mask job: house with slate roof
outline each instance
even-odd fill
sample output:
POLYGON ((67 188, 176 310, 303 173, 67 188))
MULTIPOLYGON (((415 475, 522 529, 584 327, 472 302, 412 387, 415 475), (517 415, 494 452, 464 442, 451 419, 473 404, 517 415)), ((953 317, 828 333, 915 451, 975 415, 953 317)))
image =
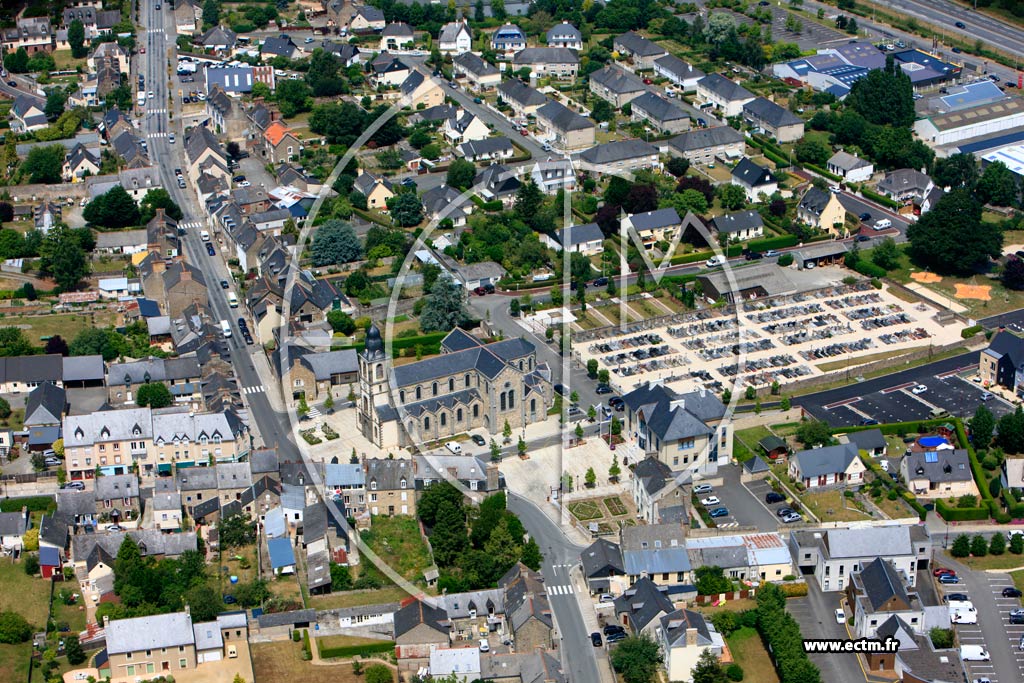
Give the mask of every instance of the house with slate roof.
POLYGON ((241 612, 219 614, 214 621, 194 624, 188 608, 182 612, 116 620, 104 619, 107 662, 101 668, 111 680, 132 680, 139 673, 159 671, 168 672, 186 679, 195 672, 203 672, 203 664, 239 657, 248 657, 248 635, 245 614, 241 612))
POLYGON ((528 68, 535 77, 549 77, 561 80, 574 81, 579 69, 579 57, 576 51, 571 49, 558 47, 538 47, 523 49, 515 54, 513 58, 514 69, 528 68))
POLYGON ((686 547, 685 529, 680 522, 636 526, 621 529, 619 538, 624 570, 629 585, 634 585, 639 579, 648 578, 657 585, 665 587, 687 584, 691 579, 690 573, 693 566, 686 547))
POLYGON ((963 449, 941 448, 935 450, 915 451, 904 456, 900 463, 900 472, 910 491, 919 498, 958 498, 965 495, 978 495, 978 489, 974 479, 967 450, 963 449))
POLYGON ((745 136, 730 126, 725 125, 708 128, 701 128, 688 131, 668 141, 668 150, 670 154, 687 159, 691 164, 704 165, 713 163, 717 160, 725 161, 741 158, 745 150, 745 136))
POLYGON ((616 64, 610 64, 589 75, 590 92, 610 103, 617 109, 648 91, 647 87, 640 78, 631 72, 616 64))
POLYGON ((387 200, 394 196, 393 188, 389 180, 385 178, 380 178, 359 168, 359 172, 353 184, 353 188, 366 197, 368 208, 387 213, 387 200))
POLYGON ((627 57, 633 64, 636 69, 653 69, 654 61, 668 54, 666 49, 632 31, 630 31, 615 38, 613 42, 613 49, 621 55, 627 57))
POLYGON ((481 170, 474 179, 474 187, 478 188, 479 195, 486 201, 501 201, 506 208, 513 204, 516 194, 521 185, 521 181, 506 166, 499 164, 494 164, 481 170))
POLYGON ((770 196, 778 190, 778 182, 768 168, 762 167, 745 157, 732 170, 730 180, 731 184, 736 185, 744 189, 748 199, 751 203, 759 201, 761 195, 770 196))
POLYGON ((836 193, 812 186, 803 194, 797 208, 797 219, 806 224, 840 237, 847 237, 848 231, 845 225, 846 210, 836 193))
POLYGON ((803 119, 787 109, 764 97, 758 97, 743 105, 742 112, 743 119, 757 130, 774 138, 778 143, 794 142, 803 137, 805 125, 803 119))
POLYGON ((660 628, 655 632, 659 635, 663 661, 669 680, 689 682, 693 680, 692 671, 705 651, 709 651, 718 658, 725 650, 725 641, 708 619, 701 613, 685 609, 677 609, 659 618, 660 628))
POLYGON ((439 34, 438 43, 438 47, 442 54, 461 55, 470 51, 472 46, 472 33, 468 26, 468 22, 463 20, 458 22, 452 22, 444 25, 439 34))
POLYGON ((414 42, 415 38, 413 30, 409 25, 403 22, 394 22, 386 25, 382 31, 379 49, 382 52, 390 50, 395 50, 406 49, 414 42))
POLYGON ((631 120, 646 122, 658 130, 670 133, 682 133, 690 128, 690 116, 670 100, 650 92, 646 92, 631 101, 631 120))
MULTIPOLYGON (((460 191, 443 184, 425 191, 421 198, 425 213, 429 220, 440 220, 444 218, 450 219, 455 228, 463 228, 466 224, 468 215, 472 212, 472 203, 459 201, 460 191)), ((476 143, 468 142, 463 145, 471 145, 476 143)), ((471 268, 474 264, 469 264, 466 268, 471 268)))
POLYGON ((579 51, 583 49, 583 37, 581 31, 567 21, 563 20, 562 23, 556 25, 547 31, 546 36, 546 44, 551 47, 566 48, 579 51))
POLYGON ((24 423, 26 428, 46 426, 60 426, 67 407, 66 393, 63 387, 58 387, 54 382, 44 382, 31 391, 25 404, 24 423))
POLYGON ((478 457, 462 455, 432 455, 428 456, 416 455, 413 459, 413 470, 416 489, 421 491, 436 483, 446 480, 460 483, 472 496, 474 492, 489 494, 504 488, 505 482, 503 475, 499 472, 498 464, 490 462, 486 463, 478 457))
POLYGON ((490 42, 492 50, 499 53, 504 53, 508 55, 527 48, 527 41, 524 31, 514 24, 504 24, 491 34, 490 42))
POLYGON ((161 383, 165 385, 177 402, 188 403, 193 401, 198 402, 201 396, 199 383, 202 375, 202 370, 199 359, 193 355, 175 358, 158 358, 154 357, 122 363, 111 363, 108 370, 108 399, 111 405, 126 404, 134 405, 136 395, 141 386, 151 383, 161 383))
POLYGON ((462 53, 453 59, 453 69, 456 77, 463 76, 472 90, 486 90, 498 86, 501 82, 501 75, 499 70, 476 54, 467 51, 462 53))
POLYGON ((367 6, 360 6, 352 16, 349 25, 349 29, 355 33, 363 33, 380 32, 386 27, 386 21, 383 11, 375 7, 367 6))
POLYGON ((296 345, 287 345, 287 353, 275 352, 274 363, 279 375, 286 386, 291 388, 293 401, 303 397, 310 403, 324 402, 329 394, 336 400, 347 396, 358 380, 357 353, 351 349, 326 352, 318 352, 296 345), (286 362, 289 367, 279 367, 286 362))
POLYGON ((366 509, 372 516, 383 515, 391 517, 398 515, 415 516, 416 502, 414 471, 412 462, 404 459, 366 458, 362 462, 367 500, 366 509))
POLYGON ((625 574, 625 569, 620 546, 607 538, 599 538, 580 553, 583 575, 592 594, 614 594, 621 593, 618 589, 625 574))
POLYGON ((864 182, 870 179, 874 172, 873 163, 869 160, 847 152, 840 150, 829 159, 826 166, 826 170, 841 177, 848 182, 864 182))
POLYGON ((632 486, 633 497, 637 507, 637 515, 649 524, 659 524, 662 508, 673 508, 686 505, 686 497, 681 485, 691 483, 689 472, 676 476, 667 465, 655 457, 646 457, 634 467, 632 486))
POLYGON ((669 54, 654 60, 653 67, 655 75, 667 79, 685 91, 694 91, 698 81, 706 75, 703 71, 673 55, 669 54))
POLYGON ((511 141, 506 137, 499 136, 476 141, 465 142, 457 146, 455 150, 456 155, 473 162, 501 160, 506 160, 514 155, 514 149, 511 141))
POLYGON ((704 103, 710 103, 726 117, 740 116, 744 106, 755 99, 755 95, 737 83, 717 73, 713 73, 706 76, 697 83, 696 92, 697 99, 704 103))
POLYGON ((439 105, 444 102, 444 93, 437 80, 425 76, 418 71, 412 71, 399 86, 399 92, 403 106, 407 106, 415 110, 439 105))
POLYGON ((746 210, 714 217, 711 221, 712 226, 719 236, 723 236, 730 241, 745 241, 762 237, 764 232, 763 220, 758 212, 754 210, 746 210))
POLYGON ((11 124, 11 130, 17 133, 32 132, 45 128, 50 124, 43 110, 43 104, 41 100, 25 95, 17 95, 10 110, 11 124))
POLYGON ((847 601, 853 608, 855 638, 874 638, 879 627, 894 616, 904 621, 918 635, 926 632, 924 607, 917 593, 891 561, 877 557, 858 571, 851 573, 851 580, 846 589, 847 601))
POLYGON ((863 482, 866 468, 860 459, 856 447, 848 443, 839 445, 811 449, 797 452, 789 459, 789 474, 808 488, 821 488, 835 486, 858 485, 863 482))
POLYGON ((579 253, 589 257, 603 253, 604 236, 599 226, 595 223, 582 224, 556 230, 554 234, 542 234, 541 241, 557 252, 567 248, 570 252, 579 253))
POLYGON ((596 127, 593 121, 568 108, 559 101, 548 101, 536 110, 536 123, 539 133, 560 148, 566 150, 580 149, 594 144, 596 131, 596 127))
POLYGON ((487 139, 490 135, 490 130, 483 119, 468 111, 459 108, 453 116, 445 121, 443 132, 445 137, 450 144, 454 145, 464 142, 487 139))
POLYGON ((1024 392, 1024 339, 1006 330, 1002 330, 993 336, 988 346, 980 352, 979 363, 979 374, 982 385, 986 387, 999 386, 1009 389, 1019 396, 1024 392))
POLYGON ((826 529, 798 529, 791 533, 789 542, 791 554, 798 569, 797 574, 813 574, 823 591, 843 590, 847 585, 851 573, 879 558, 891 562, 897 571, 912 587, 916 585, 918 570, 929 570, 932 557, 932 546, 927 527, 916 524, 894 524, 888 526, 826 529))
POLYGON ((98 175, 100 168, 100 162, 99 155, 78 142, 66 155, 62 170, 62 176, 65 182, 81 182, 86 175, 98 175))
POLYGON ((846 437, 847 440, 855 445, 859 451, 865 451, 870 457, 879 457, 885 455, 887 448, 887 441, 879 428, 862 430, 849 433, 846 437))
POLYGON ((646 248, 650 249, 658 243, 664 241, 672 242, 683 221, 673 207, 631 215, 623 219, 623 227, 627 230, 634 229, 646 248))
POLYGON ((580 169, 591 171, 597 177, 607 174, 617 174, 623 171, 629 172, 644 169, 660 168, 659 153, 657 148, 642 140, 634 139, 629 139, 610 142, 595 146, 579 154, 580 169))
POLYGON ((511 568, 498 582, 498 586, 503 590, 506 621, 509 625, 516 651, 527 652, 539 649, 551 649, 553 645, 553 617, 546 590, 540 574, 531 570, 520 562, 511 568))
POLYGON ((667 587, 657 585, 649 577, 644 576, 631 585, 624 593, 615 599, 614 606, 617 622, 623 625, 635 636, 646 635, 653 638, 661 628, 661 618, 675 611, 672 601, 668 596, 667 587))
POLYGON ((626 433, 635 434, 637 446, 647 455, 657 457, 674 472, 689 471, 693 476, 714 475, 721 464, 726 464, 732 460, 732 427, 725 419, 725 406, 717 396, 702 389, 681 394, 659 383, 647 383, 624 395, 623 399, 626 407, 626 433))
POLYGON ((550 101, 545 96, 535 89, 518 79, 510 79, 501 83, 497 89, 499 99, 510 106, 517 117, 523 119, 531 115, 535 115, 538 109, 550 101))
POLYGON ((20 511, 12 512, 0 512, 0 547, 7 553, 19 552, 22 547, 22 538, 29 527, 29 513, 26 507, 20 511))
POLYGON ((396 656, 399 661, 416 667, 417 660, 428 661, 431 650, 440 647, 445 647, 451 644, 448 615, 437 601, 427 602, 418 598, 414 598, 394 613, 393 628, 396 656))

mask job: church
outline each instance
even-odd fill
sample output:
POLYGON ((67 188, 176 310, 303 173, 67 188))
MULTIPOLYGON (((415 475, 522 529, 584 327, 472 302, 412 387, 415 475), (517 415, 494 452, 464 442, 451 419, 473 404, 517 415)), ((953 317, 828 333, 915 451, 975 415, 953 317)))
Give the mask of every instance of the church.
POLYGON ((379 328, 373 324, 367 331, 365 347, 359 357, 359 422, 363 435, 381 449, 410 446, 448 438, 478 428, 494 435, 502 434, 506 421, 513 430, 545 419, 554 399, 550 367, 536 360, 536 348, 532 343, 520 338, 487 343, 457 328, 441 341, 441 355, 393 368, 386 354, 379 328))

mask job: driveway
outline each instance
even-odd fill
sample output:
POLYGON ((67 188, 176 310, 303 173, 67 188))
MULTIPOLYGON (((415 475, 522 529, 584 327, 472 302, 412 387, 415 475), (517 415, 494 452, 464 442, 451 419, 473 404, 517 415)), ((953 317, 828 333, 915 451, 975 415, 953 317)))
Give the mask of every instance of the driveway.
MULTIPOLYGON (((835 609, 839 607, 843 592, 823 593, 811 576, 807 582, 809 591, 806 597, 787 600, 786 608, 794 617, 800 626, 803 638, 849 639, 845 625, 836 623, 835 609)), ((819 653, 810 653, 809 658, 821 671, 821 680, 831 683, 864 683, 865 677, 855 654, 819 653)))
POLYGON ((770 509, 764 505, 764 496, 771 488, 766 481, 756 481, 745 484, 740 484, 740 475, 742 471, 742 465, 737 465, 720 468, 719 473, 722 475, 727 498, 723 498, 731 513, 741 526, 755 527, 761 532, 775 532, 778 528, 778 519, 770 509))

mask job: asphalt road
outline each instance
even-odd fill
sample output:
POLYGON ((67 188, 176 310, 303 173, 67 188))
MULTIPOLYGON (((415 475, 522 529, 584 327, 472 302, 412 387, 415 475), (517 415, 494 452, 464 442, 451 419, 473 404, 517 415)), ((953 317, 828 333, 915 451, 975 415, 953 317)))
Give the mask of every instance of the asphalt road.
POLYGON ((1024 334, 1024 309, 1020 309, 1006 313, 1001 314, 978 320, 978 324, 983 325, 986 329, 993 330, 1002 327, 1008 328, 1018 334, 1024 334))
MULTIPOLYGON (((806 597, 788 599, 786 608, 794 617, 800 626, 804 638, 846 639, 850 637, 844 624, 837 623, 835 616, 835 609, 839 608, 842 592, 823 593, 813 577, 807 577, 808 593, 806 597)), ((821 680, 833 683, 864 683, 865 679, 855 654, 813 653, 808 657, 821 671, 821 680)))
POLYGON ((927 21, 968 42, 978 39, 1011 54, 1024 54, 1024 30, 981 13, 972 11, 970 7, 947 0, 888 0, 887 4, 897 11, 927 21), (964 24, 966 28, 959 28, 954 25, 958 21, 964 24))
MULTIPOLYGON (((561 641, 561 655, 564 672, 568 681, 594 683, 602 680, 575 593, 559 594, 549 592, 549 601, 555 616, 561 641)), ((544 556, 542 570, 547 586, 572 585, 568 579, 567 566, 579 564, 579 554, 582 548, 569 542, 556 524, 546 515, 529 502, 513 494, 509 494, 508 507, 521 521, 524 527, 537 542, 544 556)))

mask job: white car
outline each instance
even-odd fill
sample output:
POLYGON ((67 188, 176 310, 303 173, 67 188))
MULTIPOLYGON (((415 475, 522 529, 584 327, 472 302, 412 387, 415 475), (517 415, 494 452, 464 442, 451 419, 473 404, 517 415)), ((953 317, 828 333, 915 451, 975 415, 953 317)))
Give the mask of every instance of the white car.
POLYGON ((489 649, 489 644, 487 639, 479 639, 479 652, 489 652, 490 648, 489 649))
POLYGON ((698 494, 711 493, 713 490, 713 486, 705 483, 696 485, 693 489, 693 493, 698 494))
POLYGON ((960 649, 961 659, 965 661, 990 661, 990 656, 986 649, 979 645, 962 645, 960 649))
POLYGON ((724 265, 726 261, 724 257, 719 255, 716 255, 706 261, 706 267, 712 268, 724 265))
POLYGON ((835 611, 835 616, 837 624, 844 624, 846 620, 846 616, 842 608, 837 608, 835 611))
POLYGON ((153 91, 149 91, 147 95, 148 100, 149 99, 153 99, 155 96, 153 91))
POLYGON ((251 186, 251 182, 247 180, 244 180, 238 183, 239 187, 249 187, 251 186))
POLYGON ((701 500, 702 505, 707 506, 718 505, 722 502, 720 500, 717 496, 710 496, 701 500))
POLYGON ((928 389, 927 385, 919 384, 911 388, 911 392, 915 395, 919 395, 926 392, 928 389))

